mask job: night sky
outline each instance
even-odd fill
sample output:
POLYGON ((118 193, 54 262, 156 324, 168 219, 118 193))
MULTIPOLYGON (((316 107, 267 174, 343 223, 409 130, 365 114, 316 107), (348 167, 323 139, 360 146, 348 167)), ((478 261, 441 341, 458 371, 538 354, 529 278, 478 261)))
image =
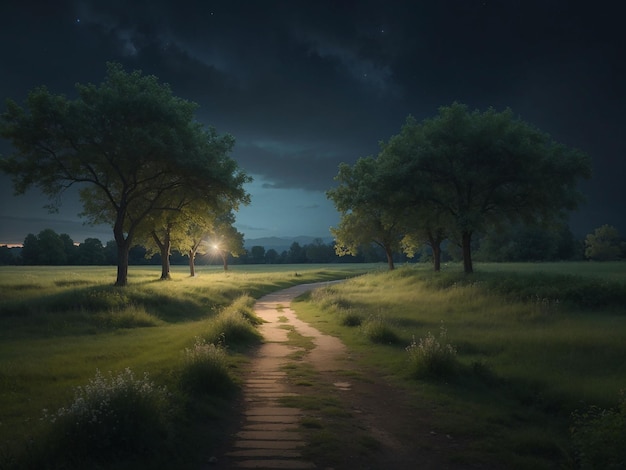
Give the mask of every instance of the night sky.
MULTIPOLYGON (((397 133, 409 113, 419 120, 436 115, 438 107, 457 101, 482 110, 491 106, 499 110, 509 107, 518 115, 568 146, 580 148, 592 157, 594 177, 581 186, 589 201, 571 217, 571 228, 578 238, 605 224, 613 225, 626 235, 626 138, 624 35, 617 2, 554 0, 274 1, 67 0, 3 1, 0 10, 0 98, 11 98, 22 104, 30 89, 44 84, 53 92, 74 96, 74 83, 102 82, 107 61, 121 62, 128 71, 139 69, 170 84, 174 94, 199 103, 198 119, 237 139, 233 156, 254 181, 247 187, 253 202, 239 211, 236 226, 247 238, 304 235, 330 237, 329 230, 340 218, 324 192, 333 186, 338 164, 378 153, 378 143, 397 133)), ((45 228, 68 234, 77 242, 93 236, 104 242, 113 239, 110 227, 85 227, 76 215, 82 210, 73 193, 65 195, 61 213, 51 216, 42 207, 47 201, 35 190, 15 198, 8 176, 0 175, 0 243, 21 243, 29 232, 36 234, 45 228)), ((10 154, 11 146, 0 140, 0 154, 10 154)))

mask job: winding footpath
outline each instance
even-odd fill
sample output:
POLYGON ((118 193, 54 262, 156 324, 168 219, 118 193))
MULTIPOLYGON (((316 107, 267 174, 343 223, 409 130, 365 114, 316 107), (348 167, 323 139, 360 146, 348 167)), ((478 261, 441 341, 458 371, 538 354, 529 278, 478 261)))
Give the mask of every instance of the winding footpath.
POLYGON ((313 338, 315 348, 309 353, 308 360, 319 370, 331 370, 336 367, 346 349, 340 340, 322 333, 308 324, 298 319, 289 307, 292 300, 305 292, 330 284, 328 282, 299 285, 264 296, 255 303, 254 312, 265 321, 259 328, 265 340, 252 360, 249 373, 244 388, 244 420, 231 449, 221 461, 224 468, 289 469, 303 469, 316 468, 315 464, 303 458, 300 450, 305 444, 297 426, 303 414, 301 410, 280 405, 279 398, 296 394, 288 390, 284 366, 290 362, 289 355, 298 349, 288 345, 288 330, 284 325, 292 325, 299 334, 313 338))
MULTIPOLYGON (((243 408, 240 425, 228 449, 211 467, 221 469, 255 468, 260 469, 305 469, 322 468, 326 470, 350 469, 445 470, 468 469, 467 465, 451 463, 448 456, 459 449, 459 442, 451 436, 432 431, 432 418, 424 408, 418 411, 412 405, 407 392, 396 388, 368 369, 365 380, 344 373, 348 370, 358 372, 347 348, 338 338, 326 335, 298 318, 290 307, 292 300, 305 292, 340 281, 327 282, 299 285, 264 296, 255 303, 254 312, 265 321, 259 328, 265 340, 251 360, 243 392, 243 408), (292 354, 303 350, 288 344, 288 334, 291 327, 302 336, 311 338, 314 347, 302 358, 318 372, 318 379, 329 385, 350 415, 354 417, 355 431, 365 432, 378 443, 376 454, 359 455, 349 448, 339 457, 319 466, 303 457, 302 450, 307 443, 300 429, 301 419, 307 415, 303 410, 282 405, 281 398, 298 394, 299 389, 289 382, 285 369, 291 363, 299 360, 292 354)), ((345 440, 358 439, 357 435, 347 435, 345 440)))

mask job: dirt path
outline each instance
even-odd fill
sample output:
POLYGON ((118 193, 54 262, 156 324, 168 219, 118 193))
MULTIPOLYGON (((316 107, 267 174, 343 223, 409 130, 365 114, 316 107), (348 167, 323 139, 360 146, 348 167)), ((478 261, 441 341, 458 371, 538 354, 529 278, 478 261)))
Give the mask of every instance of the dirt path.
POLYGON ((303 293, 329 283, 316 283, 296 286, 262 297, 255 305, 255 312, 266 321, 260 328, 265 340, 251 361, 249 373, 245 383, 241 427, 234 437, 230 450, 218 459, 217 468, 303 469, 307 468, 340 469, 445 469, 468 468, 449 464, 446 454, 459 446, 453 438, 433 433, 429 427, 428 416, 418 412, 411 404, 407 394, 391 386, 381 377, 372 376, 371 371, 359 371, 344 344, 337 338, 325 334, 299 319, 290 308, 291 301, 303 293), (313 452, 315 462, 307 457, 306 449, 314 435, 301 425, 303 419, 325 419, 313 410, 284 405, 285 398, 301 398, 308 394, 318 400, 320 394, 342 406, 343 412, 323 422, 330 434, 335 433, 331 443, 339 447, 333 452, 313 452), (315 387, 299 387, 290 380, 286 370, 295 362, 312 368, 315 376, 315 387), (294 329, 299 335, 311 338, 315 346, 305 354, 294 355, 300 348, 287 344, 289 329, 294 329))

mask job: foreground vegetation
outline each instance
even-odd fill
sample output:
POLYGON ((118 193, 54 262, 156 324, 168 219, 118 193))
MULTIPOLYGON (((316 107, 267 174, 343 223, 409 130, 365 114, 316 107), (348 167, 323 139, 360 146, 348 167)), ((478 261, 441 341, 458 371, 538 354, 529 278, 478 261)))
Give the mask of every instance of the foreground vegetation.
POLYGON ((251 309, 255 297, 292 285, 348 277, 358 274, 371 266, 340 265, 332 267, 312 265, 271 269, 248 267, 225 273, 219 267, 204 268, 195 279, 188 277, 186 267, 174 268, 172 281, 158 281, 158 267, 134 267, 129 271, 130 286, 121 288, 110 285, 115 267, 0 267, 0 468, 198 468, 225 437, 224 423, 228 422, 248 348, 260 340, 255 325, 258 321, 251 309))
POLYGON ((622 394, 626 387, 626 307, 626 264, 558 263, 553 264, 478 264, 473 276, 464 276, 459 266, 448 266, 440 273, 432 273, 423 265, 406 266, 393 272, 371 274, 313 292, 294 304, 298 316, 324 332, 340 337, 360 361, 403 388, 417 409, 434 416, 433 429, 439 434, 448 435, 465 444, 448 456, 453 463, 515 468, 624 468, 626 456, 622 446, 626 439, 626 399, 622 394))
MULTIPOLYGON (((433 430, 465 443, 448 456, 455 463, 520 468, 608 468, 622 464, 626 406, 620 391, 626 389, 626 342, 626 266, 622 263, 559 263, 551 264, 477 264, 475 274, 466 277, 459 265, 443 266, 442 273, 433 273, 428 265, 409 265, 388 273, 376 265, 246 266, 224 273, 219 267, 205 268, 194 278, 189 278, 185 267, 174 268, 172 281, 159 281, 156 267, 131 267, 127 288, 111 286, 111 268, 0 267, 0 468, 199 468, 225 440, 250 346, 260 340, 252 307, 255 298, 290 285, 369 274, 307 294, 294 305, 299 316, 324 331, 342 338, 363 370, 376 370, 412 397, 415 407, 434 417, 433 430)), ((310 426, 312 436, 330 431, 310 426)), ((376 444, 370 438, 367 447, 375 452, 376 444)), ((357 371, 346 371, 356 381, 357 371)))

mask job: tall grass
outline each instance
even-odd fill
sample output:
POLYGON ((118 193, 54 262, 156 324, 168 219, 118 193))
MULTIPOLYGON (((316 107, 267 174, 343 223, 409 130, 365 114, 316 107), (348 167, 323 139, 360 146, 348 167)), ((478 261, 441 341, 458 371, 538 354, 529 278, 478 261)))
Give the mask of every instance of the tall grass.
MULTIPOLYGON (((112 378, 104 375, 96 381, 114 380, 126 370, 148 373, 155 389, 168 388, 167 407, 173 411, 166 436, 161 426, 153 426, 158 433, 140 432, 160 449, 138 457, 109 455, 119 468, 194 468, 200 468, 213 447, 223 438, 219 422, 233 407, 224 402, 232 397, 223 390, 236 388, 238 366, 245 358, 241 351, 259 338, 253 324, 258 323, 251 310, 253 299, 265 293, 295 284, 349 277, 372 267, 339 265, 329 268, 319 266, 299 267, 297 278, 292 266, 269 268, 234 267, 227 273, 215 267, 199 268, 196 277, 190 278, 185 267, 172 267, 173 281, 159 281, 159 267, 130 267, 128 287, 114 288, 115 267, 0 267, 0 468, 28 468, 26 456, 34 456, 33 448, 48 452, 48 466, 85 467, 68 440, 68 455, 77 455, 64 463, 55 460, 61 453, 62 443, 52 440, 61 433, 52 431, 51 420, 41 420, 42 410, 72 409, 76 400, 75 391, 91 387, 95 371, 114 371, 112 378), (206 383, 207 363, 217 364, 227 374, 206 383)), ((108 455, 104 441, 90 444, 108 455)), ((124 403, 113 400, 116 409, 124 409, 124 403)), ((103 440, 122 438, 113 435, 103 440)))
POLYGON ((260 335, 256 329, 255 326, 261 323, 261 319, 253 312, 254 299, 248 295, 242 295, 231 304, 223 309, 207 324, 206 329, 202 334, 203 339, 210 343, 236 344, 245 343, 252 343, 261 339, 260 335))
POLYGON ((151 454, 159 450, 167 440, 171 424, 172 413, 167 388, 155 386, 146 373, 142 378, 136 378, 134 373, 128 368, 116 375, 109 372, 108 377, 97 371, 95 375, 86 385, 76 387, 73 401, 67 406, 52 412, 44 411, 44 420, 48 426, 45 436, 34 448, 36 452, 30 457, 38 468, 47 468, 52 461, 54 465, 79 468, 105 462, 141 459, 142 455, 151 454))
POLYGON ((226 394, 234 390, 235 384, 229 372, 229 363, 226 351, 222 344, 208 343, 203 338, 197 337, 193 346, 184 350, 184 363, 181 372, 181 387, 186 391, 196 395, 201 394, 226 394))
POLYGON ((606 265, 607 275, 604 279, 599 264, 556 264, 543 265, 479 265, 475 274, 467 277, 457 265, 449 265, 440 273, 432 273, 426 265, 406 266, 389 273, 373 273, 313 293, 305 303, 297 304, 297 314, 323 331, 339 336, 371 366, 392 374, 409 388, 420 391, 420 396, 435 403, 439 412, 438 423, 442 431, 476 440, 483 454, 474 463, 495 459, 515 467, 551 468, 576 459, 568 429, 573 411, 585 404, 613 410, 621 389, 626 388, 626 341, 626 304, 624 295, 626 288, 626 263, 606 265), (346 311, 366 319, 384 312, 385 323, 392 325, 402 349, 373 344, 344 322, 346 311), (432 335, 443 321, 446 327, 445 337, 432 335), (446 378, 444 383, 431 380, 442 376, 446 378))
POLYGON ((414 337, 411 343, 406 348, 408 355, 408 363, 409 373, 416 378, 434 377, 435 378, 447 378, 454 374, 457 367, 456 350, 454 346, 447 342, 447 331, 442 323, 440 330, 439 338, 436 338, 430 331, 423 337, 416 341, 414 337))

